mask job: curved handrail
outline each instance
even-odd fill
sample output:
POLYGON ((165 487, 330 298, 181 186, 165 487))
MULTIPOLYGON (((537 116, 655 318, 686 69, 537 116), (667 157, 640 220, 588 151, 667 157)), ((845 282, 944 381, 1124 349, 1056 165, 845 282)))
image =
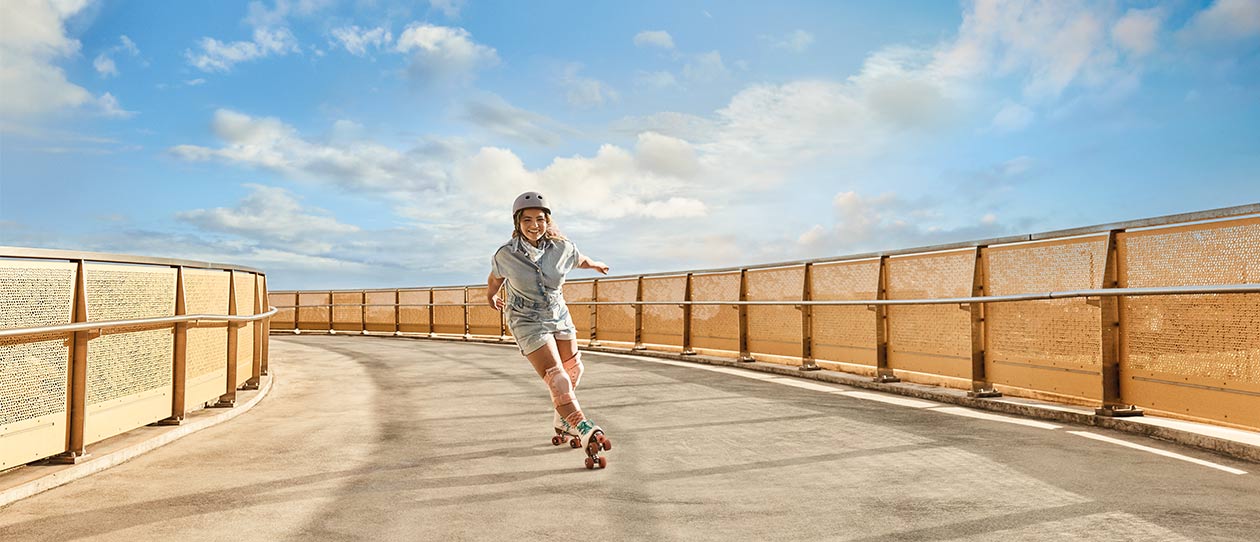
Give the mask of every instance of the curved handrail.
POLYGON ((280 310, 275 307, 270 307, 270 311, 254 315, 224 315, 200 314, 125 320, 100 321, 27 328, 13 328, 0 330, 0 338, 16 337, 108 329, 124 327, 153 326, 176 323, 212 321, 241 322, 251 322, 273 317, 280 310))

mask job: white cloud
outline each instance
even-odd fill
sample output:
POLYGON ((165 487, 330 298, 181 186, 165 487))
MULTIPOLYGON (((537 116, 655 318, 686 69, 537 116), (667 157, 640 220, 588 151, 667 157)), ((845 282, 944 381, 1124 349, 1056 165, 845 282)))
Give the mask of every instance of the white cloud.
POLYGON ((657 47, 668 50, 672 50, 675 46, 671 35, 665 31, 649 31, 645 30, 640 32, 634 36, 633 41, 634 45, 638 47, 657 47))
POLYGON ((1260 34, 1260 0, 1216 0, 1210 7, 1194 15, 1181 31, 1183 37, 1202 42, 1220 42, 1252 38, 1260 34))
POLYGON ((795 52, 805 52, 814 41, 814 36, 810 33, 804 30, 799 29, 782 36, 762 36, 762 39, 770 43, 772 47, 779 49, 783 49, 795 52))
POLYGON ((104 116, 116 118, 129 118, 135 115, 135 111, 126 111, 121 108, 117 99, 111 93, 107 92, 97 99, 101 112, 104 116))
POLYGON ((398 52, 412 54, 411 72, 415 77, 425 80, 444 77, 466 75, 478 68, 497 64, 499 60, 496 49, 474 42, 471 38, 471 34, 463 28, 438 26, 425 23, 411 23, 398 38, 395 47, 398 52))
POLYGON ((350 53, 357 56, 366 56, 369 48, 380 49, 388 47, 392 40, 392 35, 390 31, 382 26, 370 29, 362 29, 356 25, 333 29, 330 34, 350 53))
POLYGON ((50 3, 26 0, 5 3, 5 15, 0 18, 0 86, 4 90, 4 97, 0 102, 0 118, 38 116, 78 107, 93 102, 91 94, 84 88, 67 80, 64 70, 54 64, 58 59, 71 57, 80 51, 80 43, 66 35, 64 25, 66 19, 81 11, 87 5, 88 1, 50 3))
POLYGON ((494 134, 530 144, 550 146, 561 143, 561 134, 573 134, 572 130, 564 127, 555 121, 539 114, 517 108, 495 95, 489 95, 472 100, 466 103, 462 118, 494 134))
POLYGON ((1155 50, 1157 46, 1158 33, 1164 16, 1163 10, 1156 8, 1143 10, 1131 9, 1119 20, 1112 27, 1112 39, 1123 48, 1136 55, 1140 56, 1148 54, 1155 50))
POLYGON ((581 109, 597 108, 606 104, 619 101, 620 97, 619 93, 602 81, 580 75, 582 65, 574 63, 566 66, 560 78, 560 84, 566 88, 566 99, 571 106, 581 109))
POLYGON ((175 156, 191 161, 219 160, 271 170, 296 179, 326 182, 352 191, 387 192, 413 191, 431 187, 446 179, 445 165, 450 158, 450 150, 440 144, 422 145, 406 151, 400 151, 369 141, 361 141, 328 143, 308 140, 300 136, 295 129, 274 118, 255 118, 235 111, 220 109, 215 114, 211 128, 226 145, 217 149, 191 145, 178 145, 169 150, 175 156))
POLYGON ((207 82, 204 78, 196 78, 194 79, 184 81, 185 86, 198 86, 207 82))
POLYGON ((990 127, 1000 132, 1013 132, 1022 130, 1031 124, 1036 114, 1028 108, 1020 104, 1012 102, 1006 102, 994 117, 990 127))
POLYGON ((838 192, 833 199, 833 221, 830 225, 816 224, 808 228, 796 238, 798 244, 812 255, 849 253, 898 248, 907 248, 976 239, 992 238, 1006 234, 1007 230, 993 213, 986 213, 975 222, 958 225, 948 225, 942 221, 942 215, 933 203, 918 203, 907 200, 892 192, 869 196, 852 191, 838 192))
POLYGON ((434 9, 441 11, 446 17, 451 18, 459 17, 462 8, 466 0, 430 0, 430 6, 434 9))
POLYGON ((682 73, 688 80, 699 82, 709 82, 729 77, 729 72, 725 66, 718 51, 711 52, 694 55, 684 66, 682 73))
POLYGON ((639 71, 634 78, 637 85, 661 89, 678 86, 678 82, 673 73, 667 71, 647 72, 639 71))
POLYGON ((253 41, 239 41, 227 43, 208 37, 202 38, 199 43, 200 51, 195 53, 191 50, 185 50, 185 57, 189 64, 205 72, 229 72, 235 64, 275 56, 280 56, 300 52, 299 43, 288 28, 271 29, 267 28, 256 28, 253 33, 253 41))
POLYGON ((102 54, 96 57, 93 62, 93 67, 102 77, 117 76, 118 72, 115 62, 110 58, 102 54))
POLYGON ((339 222, 326 210, 315 208, 303 208, 295 196, 283 188, 253 184, 247 184, 251 191, 235 208, 196 209, 177 213, 175 218, 210 231, 229 233, 264 242, 269 246, 294 250, 305 253, 326 254, 332 250, 333 244, 325 240, 330 236, 361 231, 359 227, 339 222))

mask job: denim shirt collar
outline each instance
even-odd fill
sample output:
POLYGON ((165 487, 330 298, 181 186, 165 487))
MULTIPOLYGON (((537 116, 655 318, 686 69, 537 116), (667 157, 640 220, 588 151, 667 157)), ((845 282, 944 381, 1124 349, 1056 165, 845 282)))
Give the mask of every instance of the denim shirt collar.
MULTIPOLYGON (((527 257, 531 254, 528 250, 535 247, 527 247, 528 242, 522 237, 518 236, 514 236, 510 244, 513 250, 527 257)), ((544 251, 554 246, 554 242, 550 239, 544 238, 540 242, 536 250, 544 251)))

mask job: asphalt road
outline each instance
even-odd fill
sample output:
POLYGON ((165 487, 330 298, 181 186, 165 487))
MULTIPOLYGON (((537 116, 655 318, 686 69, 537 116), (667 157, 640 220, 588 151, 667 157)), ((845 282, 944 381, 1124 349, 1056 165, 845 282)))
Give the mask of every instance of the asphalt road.
POLYGON ((550 445, 550 402, 545 387, 514 347, 403 339, 307 336, 272 338, 271 356, 276 380, 270 395, 246 415, 192 435, 115 468, 0 509, 0 540, 798 540, 1260 540, 1260 472, 1260 467, 1167 443, 1091 428, 1018 423, 962 416, 973 411, 920 404, 889 404, 902 398, 729 368, 717 370, 598 354, 586 354, 587 372, 577 393, 584 407, 615 443, 607 470, 586 471, 581 451, 550 445), (1237 474, 1081 436, 1080 431, 1168 451, 1249 472, 1237 474))

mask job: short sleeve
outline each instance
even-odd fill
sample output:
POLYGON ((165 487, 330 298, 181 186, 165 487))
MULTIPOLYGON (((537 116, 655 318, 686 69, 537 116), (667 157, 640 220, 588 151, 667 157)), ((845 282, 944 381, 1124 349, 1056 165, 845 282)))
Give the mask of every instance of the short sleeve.
POLYGON ((579 250, 576 244, 571 241, 566 240, 568 250, 567 259, 569 264, 567 267, 570 269, 576 268, 582 259, 582 255, 579 250))
POLYGON ((503 270, 502 270, 499 262, 500 256, 503 253, 501 248, 495 252, 496 253, 492 256, 491 267, 491 274, 495 277, 500 279, 505 277, 503 270))

